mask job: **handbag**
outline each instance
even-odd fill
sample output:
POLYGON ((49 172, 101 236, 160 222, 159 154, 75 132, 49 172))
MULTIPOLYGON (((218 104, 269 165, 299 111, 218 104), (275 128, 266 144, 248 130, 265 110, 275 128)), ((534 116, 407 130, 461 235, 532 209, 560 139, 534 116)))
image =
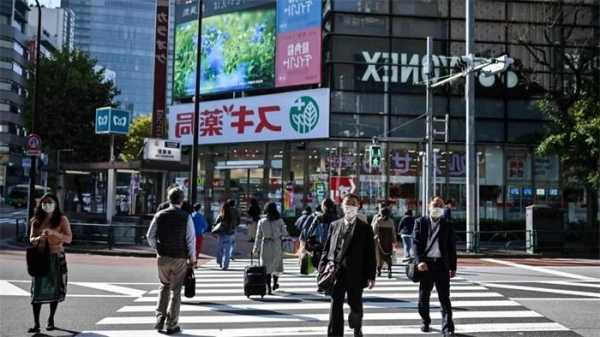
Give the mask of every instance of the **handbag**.
POLYGON ((196 294, 196 282, 195 277, 194 270, 192 266, 189 266, 184 280, 184 296, 187 298, 193 298, 196 294))
MULTIPOLYGON (((411 257, 407 264, 405 268, 405 272, 408 279, 416 283, 420 282, 421 278, 420 274, 422 274, 423 273, 418 270, 418 265, 415 258, 411 257)), ((438 231, 431 242, 432 243, 428 246, 423 255, 426 256, 428 253, 432 248, 434 243, 438 240, 439 234, 439 229, 438 231)))
POLYGON ((49 271, 49 263, 50 255, 48 243, 44 242, 42 245, 39 240, 38 243, 27 248, 26 251, 26 255, 28 274, 33 277, 42 277, 47 275, 49 271))

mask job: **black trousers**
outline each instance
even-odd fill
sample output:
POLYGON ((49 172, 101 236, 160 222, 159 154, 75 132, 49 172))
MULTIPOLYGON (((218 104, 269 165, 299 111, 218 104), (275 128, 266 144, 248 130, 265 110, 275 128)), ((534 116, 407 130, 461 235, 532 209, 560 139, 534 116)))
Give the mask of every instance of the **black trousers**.
POLYGON ((344 333, 344 320, 343 309, 344 299, 347 294, 347 302, 350 307, 350 312, 348 318, 350 328, 355 329, 361 329, 362 325, 363 309, 363 298, 362 300, 363 291, 363 287, 349 287, 343 276, 336 284, 332 296, 329 319, 328 334, 329 337, 342 337, 344 333))
POLYGON ((454 332, 454 325, 452 317, 452 310, 450 298, 450 280, 449 271, 442 261, 433 262, 431 261, 426 261, 429 271, 422 276, 419 287, 419 298, 418 305, 419 313, 424 324, 431 324, 430 311, 430 298, 432 289, 435 284, 441 308, 442 318, 442 333, 454 332))

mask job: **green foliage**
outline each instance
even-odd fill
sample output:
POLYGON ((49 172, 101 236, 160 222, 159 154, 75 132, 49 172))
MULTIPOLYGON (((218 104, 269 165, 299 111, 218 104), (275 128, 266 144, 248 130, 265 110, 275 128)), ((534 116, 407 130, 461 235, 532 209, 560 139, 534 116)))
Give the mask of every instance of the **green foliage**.
POLYGON ((149 114, 148 116, 140 116, 134 119, 131 124, 129 129, 129 133, 123 146, 123 149, 121 153, 121 158, 125 161, 132 161, 138 159, 140 153, 143 147, 144 143, 144 138, 148 138, 151 137, 152 131, 152 118, 149 114))
POLYGON ((563 172, 568 176, 573 176, 578 178, 584 183, 596 189, 600 189, 600 101, 591 97, 578 100, 566 114, 561 111, 549 99, 543 100, 540 106, 551 120, 552 129, 549 136, 540 143, 537 150, 540 155, 557 154, 563 163, 563 172))
MULTIPOLYGON (((104 106, 115 106, 114 97, 119 93, 112 81, 103 82, 103 71, 97 72, 93 69, 97 62, 81 51, 64 51, 56 53, 52 59, 42 58, 40 62, 39 98, 36 131, 41 137, 45 151, 66 148, 72 148, 79 162, 109 160, 109 137, 96 135, 94 125, 96 108, 104 106)), ((28 90, 30 94, 26 100, 23 118, 27 129, 32 130, 32 108, 35 77, 31 76, 28 82, 28 90)), ((33 65, 30 70, 33 74, 33 65)))

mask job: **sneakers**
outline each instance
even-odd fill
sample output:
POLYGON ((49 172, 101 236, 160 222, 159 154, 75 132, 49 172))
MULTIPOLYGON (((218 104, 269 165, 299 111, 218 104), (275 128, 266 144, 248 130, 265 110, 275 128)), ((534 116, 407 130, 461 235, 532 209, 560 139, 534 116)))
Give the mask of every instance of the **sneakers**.
POLYGON ((179 333, 183 330, 178 326, 175 326, 177 327, 167 329, 166 332, 167 335, 170 335, 179 333))

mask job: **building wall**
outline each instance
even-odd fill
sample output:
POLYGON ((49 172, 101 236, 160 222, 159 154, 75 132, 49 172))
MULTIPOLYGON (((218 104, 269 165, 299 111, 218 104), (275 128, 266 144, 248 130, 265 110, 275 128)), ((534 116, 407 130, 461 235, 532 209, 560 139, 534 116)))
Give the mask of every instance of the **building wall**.
MULTIPOLYGON (((59 51, 66 47, 68 50, 72 50, 74 46, 74 27, 75 17, 72 10, 60 8, 42 8, 42 17, 43 33, 44 37, 52 41, 59 51)), ((31 27, 31 31, 35 33, 37 31, 38 13, 37 9, 36 9, 29 12, 29 16, 28 20, 31 27)))
POLYGON ((121 92, 117 99, 125 109, 130 110, 137 114, 146 114, 151 113, 153 92, 153 66, 154 44, 155 0, 119 1, 108 1, 102 2, 79 0, 63 0, 61 7, 71 9, 75 14, 75 47, 84 51, 97 60, 99 64, 116 72, 116 85, 121 92))

